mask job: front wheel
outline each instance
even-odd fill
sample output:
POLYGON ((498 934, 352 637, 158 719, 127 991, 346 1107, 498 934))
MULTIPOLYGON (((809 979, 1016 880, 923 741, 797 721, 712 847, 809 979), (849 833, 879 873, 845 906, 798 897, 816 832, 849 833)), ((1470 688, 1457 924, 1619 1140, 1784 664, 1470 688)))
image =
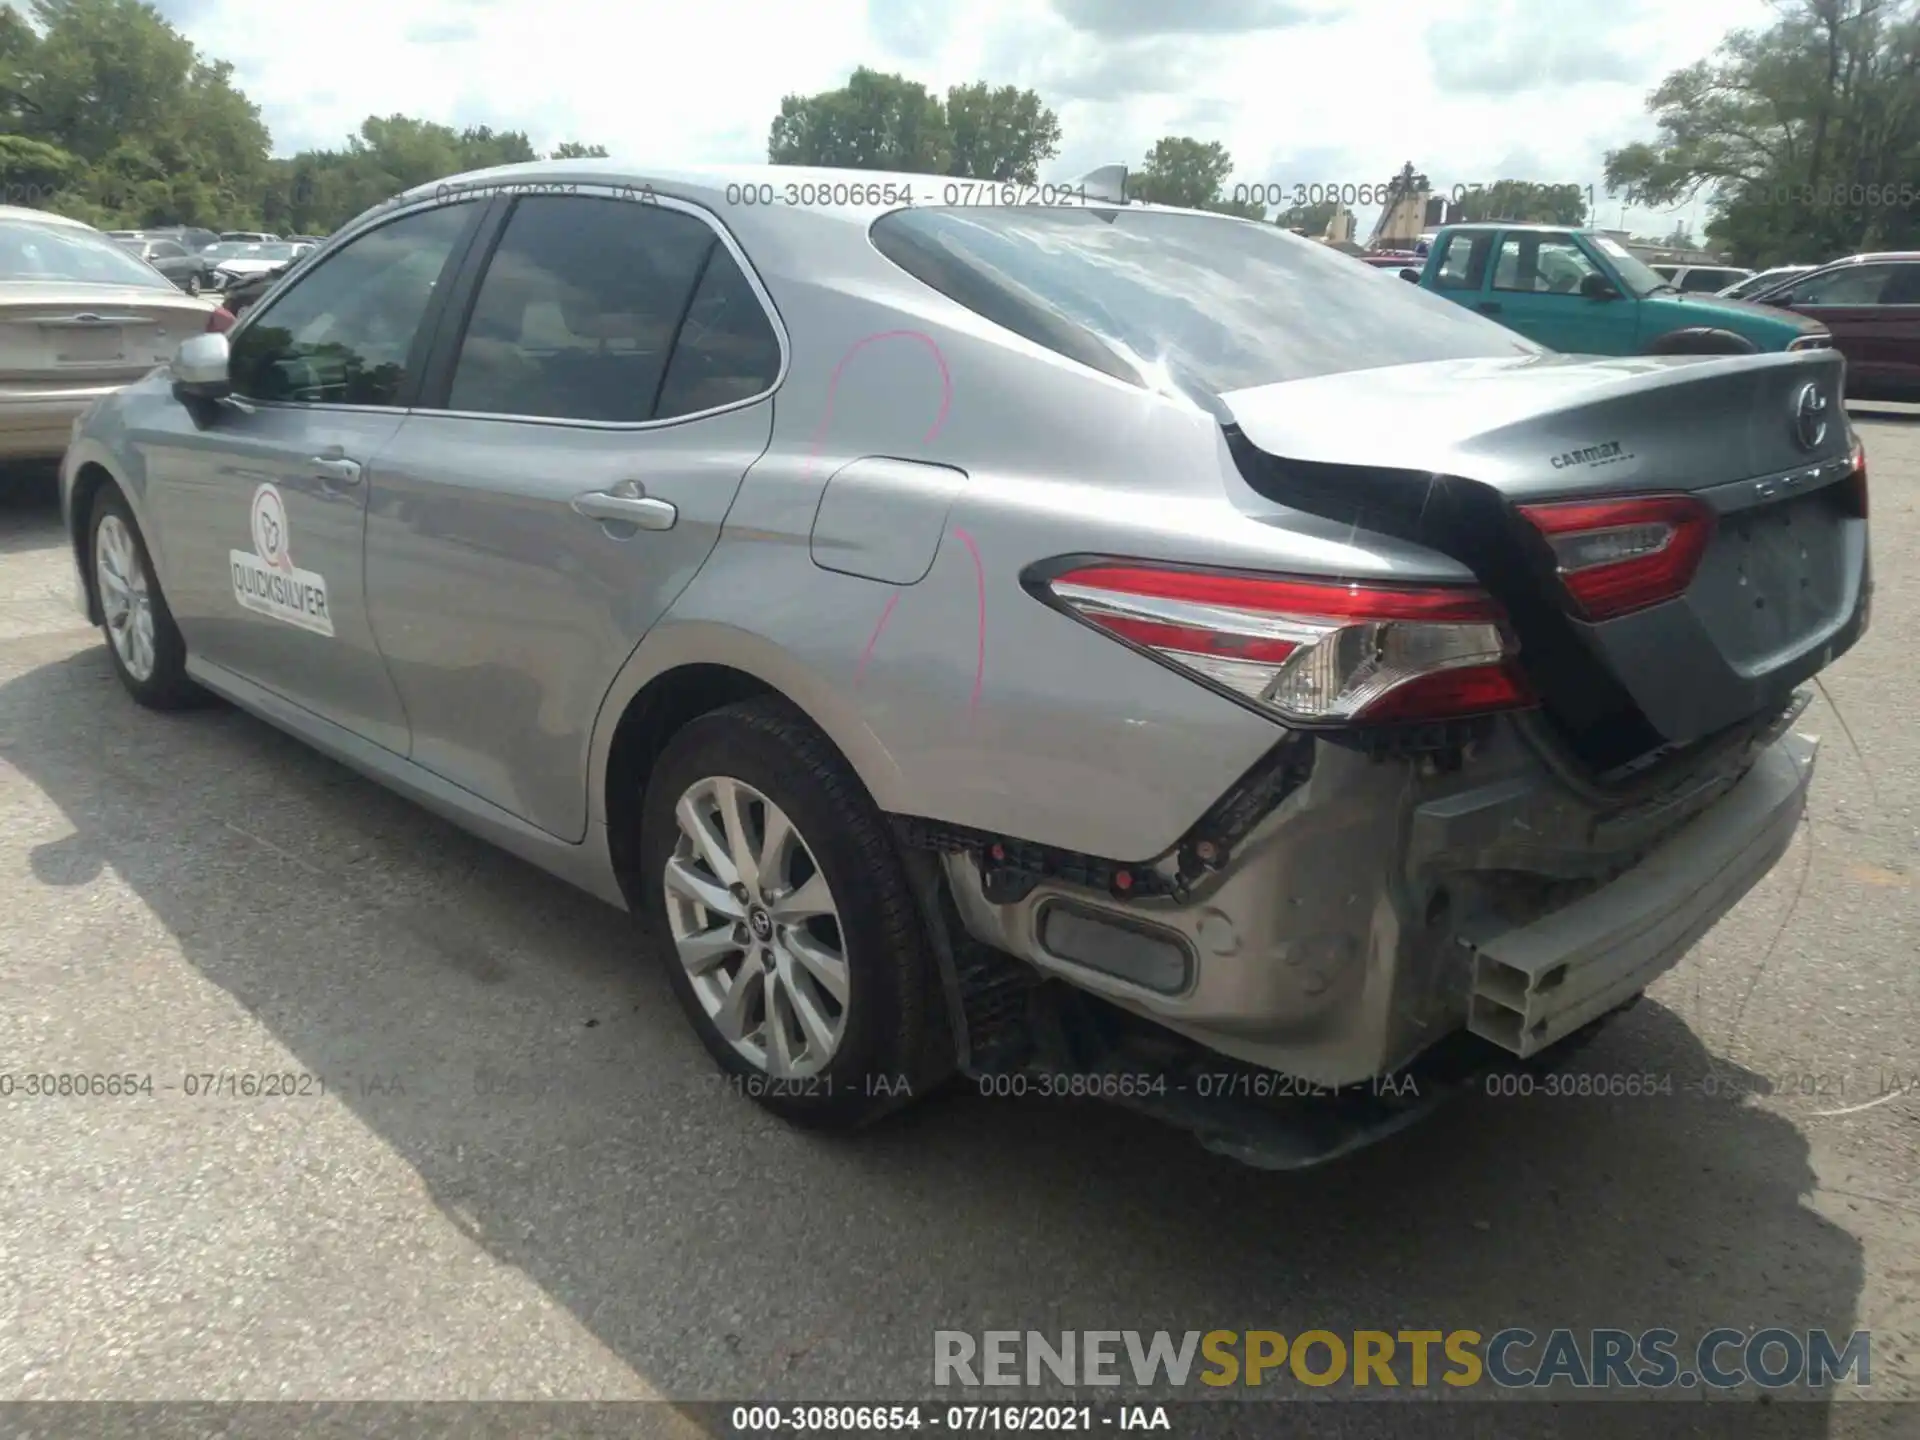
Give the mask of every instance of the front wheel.
POLYGON ((899 855, 884 820, 842 756, 792 707, 768 698, 730 706, 693 720, 672 739, 645 786, 640 845, 648 911, 674 950, 667 962, 675 992, 704 1044, 736 1089, 792 1123, 835 1129, 857 1128, 926 1094, 952 1071, 952 1057, 930 946, 899 855))
POLYGON ((185 288, 187 294, 197 297, 202 291, 202 282, 199 274, 193 274, 188 277, 185 288))
POLYGON ((156 710, 182 709, 203 702, 206 694, 186 676, 186 647, 156 580, 150 556, 125 498, 109 484, 99 492, 92 510, 89 551, 93 582, 101 609, 111 664, 119 681, 137 703, 156 710))

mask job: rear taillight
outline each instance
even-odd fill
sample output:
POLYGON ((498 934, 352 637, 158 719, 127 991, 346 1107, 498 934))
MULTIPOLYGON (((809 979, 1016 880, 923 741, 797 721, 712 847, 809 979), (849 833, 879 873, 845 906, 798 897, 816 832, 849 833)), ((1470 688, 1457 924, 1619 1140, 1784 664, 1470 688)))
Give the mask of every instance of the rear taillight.
POLYGON ((1052 600, 1082 620, 1182 672, 1202 678, 1285 720, 1319 724, 1433 720, 1532 705, 1535 700, 1514 659, 1515 649, 1495 602, 1473 587, 1404 587, 1194 571, 1128 563, 1091 565, 1056 576, 1043 587, 1052 600))
POLYGON ((236 317, 223 306, 217 308, 209 315, 205 333, 224 333, 230 330, 236 321, 236 317))
POLYGON ((1520 511, 1546 538, 1556 559, 1561 580, 1584 618, 1594 621, 1612 619, 1677 597, 1689 587, 1714 530, 1714 511, 1695 498, 1679 495, 1656 496, 1522 506, 1520 511))

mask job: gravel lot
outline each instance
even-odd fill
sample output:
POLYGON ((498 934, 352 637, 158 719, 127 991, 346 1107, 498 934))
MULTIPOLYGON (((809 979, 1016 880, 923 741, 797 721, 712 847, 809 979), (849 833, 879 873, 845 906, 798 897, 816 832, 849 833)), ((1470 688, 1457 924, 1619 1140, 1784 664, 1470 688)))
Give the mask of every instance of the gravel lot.
POLYGON ((1920 680, 1907 645, 1920 627, 1920 412, 1862 413, 1871 460, 1878 592, 1873 631, 1834 671, 1802 727, 1825 740, 1810 822, 1776 872, 1580 1062, 1582 1070, 1670 1074, 1674 1095, 1624 1099, 1471 1099, 1339 1166, 1294 1177, 1255 1173, 1206 1154, 1183 1135, 1100 1105, 953 1095, 852 1143, 793 1133, 719 1085, 631 922, 416 810, 237 711, 152 716, 120 694, 99 639, 69 607, 70 572, 50 481, 9 475, 0 504, 0 1070, 151 1074, 153 1096, 0 1100, 0 1397, 19 1399, 895 1399, 927 1393, 934 1329, 1671 1327, 1689 1338, 1717 1325, 1873 1330, 1874 1393, 1920 1399, 1920 924, 1916 901, 1920 680), (314 1076, 287 1098, 187 1098, 184 1075, 228 1071, 314 1076), (1710 1073, 1743 1088, 1771 1095, 1700 1094, 1710 1073))

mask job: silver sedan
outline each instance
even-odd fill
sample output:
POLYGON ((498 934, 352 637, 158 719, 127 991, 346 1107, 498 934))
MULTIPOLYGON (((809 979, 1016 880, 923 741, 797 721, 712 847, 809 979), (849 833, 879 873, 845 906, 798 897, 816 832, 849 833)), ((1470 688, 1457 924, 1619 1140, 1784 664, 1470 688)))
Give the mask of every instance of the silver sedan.
POLYGON ((411 192, 347 225, 243 317, 89 413, 64 461, 61 490, 86 604, 133 699, 165 709, 220 695, 657 928, 690 1023, 743 1093, 802 1124, 861 1125, 965 1071, 1020 1093, 1094 1094, 1146 1108, 1259 1165, 1308 1165, 1392 1130, 1487 1066, 1554 1063, 1667 969, 1777 861, 1804 809, 1815 746, 1791 732, 1810 681, 1863 633, 1870 591, 1865 457, 1842 412, 1837 354, 1597 358, 1550 354, 1474 313, 1269 224, 1130 203, 1100 186, 998 186, 938 177, 777 169, 648 171, 597 160, 503 168, 411 192))

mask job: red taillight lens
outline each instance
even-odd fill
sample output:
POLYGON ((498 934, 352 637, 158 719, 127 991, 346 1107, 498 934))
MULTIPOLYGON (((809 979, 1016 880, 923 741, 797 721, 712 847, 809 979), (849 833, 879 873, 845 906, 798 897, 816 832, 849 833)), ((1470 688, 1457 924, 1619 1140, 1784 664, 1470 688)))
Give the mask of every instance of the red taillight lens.
POLYGON ((1223 574, 1132 564, 1112 564, 1075 569, 1048 582, 1052 597, 1083 620, 1170 665, 1232 691, 1283 719, 1312 723, 1433 720, 1534 704, 1495 602, 1471 587, 1392 587, 1333 581, 1223 574))
POLYGON ((217 308, 209 315, 205 333, 226 333, 236 322, 236 317, 223 306, 217 308))
POLYGON ((1595 621, 1611 619, 1675 598, 1690 586, 1714 529, 1714 511, 1689 495, 1657 496, 1523 506, 1520 512, 1545 536, 1557 559, 1560 577, 1583 617, 1595 621))

